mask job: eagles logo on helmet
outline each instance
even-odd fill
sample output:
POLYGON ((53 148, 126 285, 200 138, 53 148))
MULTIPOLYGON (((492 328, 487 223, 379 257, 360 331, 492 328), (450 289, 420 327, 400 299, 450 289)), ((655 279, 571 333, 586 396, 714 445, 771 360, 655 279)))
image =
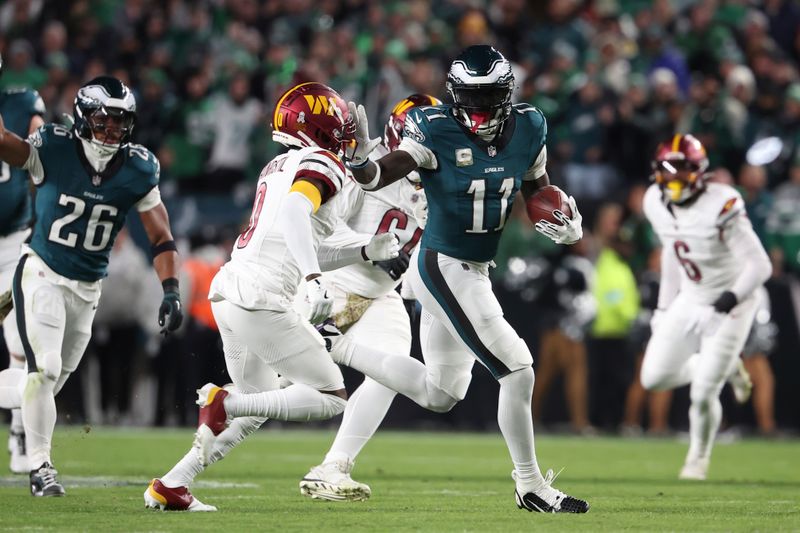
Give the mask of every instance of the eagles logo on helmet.
POLYGON ((665 199, 677 205, 683 204, 700 194, 705 189, 706 174, 709 164, 705 148, 699 140, 690 134, 677 134, 669 141, 663 142, 658 146, 652 165, 654 171, 653 178, 661 189, 665 199))
POLYGON ((415 93, 400 101, 395 105, 385 126, 384 131, 383 144, 389 151, 393 151, 397 149, 401 141, 406 117, 408 113, 412 108, 416 107, 438 105, 443 104, 440 100, 430 95, 415 93))
POLYGON ((317 146, 339 154, 347 144, 352 142, 355 129, 352 119, 349 114, 346 103, 336 91, 326 85, 316 82, 307 82, 295 86, 289 89, 278 99, 273 117, 273 140, 288 147, 300 147, 317 146))
POLYGON ((501 126, 510 115, 512 107, 511 98, 514 86, 514 77, 510 62, 496 49, 488 45, 476 45, 466 48, 452 63, 447 78, 446 87, 453 100, 455 118, 473 133, 485 137, 493 136, 499 131, 501 126))

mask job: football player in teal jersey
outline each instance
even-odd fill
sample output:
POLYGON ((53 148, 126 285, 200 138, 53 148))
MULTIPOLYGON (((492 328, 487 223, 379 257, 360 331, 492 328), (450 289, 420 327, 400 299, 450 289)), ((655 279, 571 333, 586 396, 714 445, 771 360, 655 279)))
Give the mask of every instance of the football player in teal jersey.
MULTIPOLYGON (((24 248, 15 270, 12 293, 15 314, 28 368, 27 377, 22 371, 21 387, 0 386, 0 408, 22 407, 22 418, 26 434, 31 493, 35 496, 62 496, 64 491, 56 476, 50 454, 56 415, 54 397, 77 366, 90 339, 92 323, 114 240, 130 209, 137 209, 152 246, 153 264, 165 291, 158 318, 164 332, 176 330, 182 319, 178 288, 178 258, 167 215, 158 190, 159 162, 147 148, 130 142, 136 115, 135 99, 129 88, 115 78, 101 75, 80 88, 74 101, 74 126, 69 128, 54 124, 43 125, 25 140, 5 128, 5 113, 0 119, 0 160, 28 171, 37 190, 34 205, 36 219, 30 244, 24 248)), ((0 385, 14 382, 14 372, 10 369, 0 373, 0 385)))
MULTIPOLYGON (((367 190, 379 189, 417 170, 421 176, 428 202, 428 223, 406 277, 423 307, 420 335, 425 365, 413 359, 382 353, 366 346, 357 345, 327 324, 322 330, 334 360, 354 368, 433 411, 448 411, 466 394, 475 358, 481 362, 500 383, 498 421, 514 464, 515 496, 518 507, 529 511, 587 513, 589 505, 552 487, 552 471, 543 477, 535 457, 531 404, 534 377, 531 352, 505 319, 491 287, 488 272, 517 190, 527 199, 550 181, 546 172, 546 120, 539 110, 529 105, 510 103, 515 79, 509 62, 490 45, 468 47, 451 65, 446 85, 454 104, 411 109, 405 122, 404 137, 398 149, 373 162, 367 156, 381 141, 369 138, 367 119, 363 106, 349 105, 351 114, 356 118, 356 140, 346 154, 355 179, 367 190)), ((553 213, 562 224, 539 222, 535 228, 559 244, 572 244, 582 237, 581 218, 574 201, 570 197, 571 219, 559 211, 553 213)))
MULTIPOLYGON (((27 172, 12 167, 0 160, 0 300, 7 301, 6 309, 10 309, 12 278, 22 245, 29 236, 32 217, 31 197, 27 172)), ((6 118, 6 128, 22 137, 26 137, 44 123, 42 116, 45 111, 43 100, 35 90, 21 88, 0 91, 0 115, 6 118)), ((26 453, 25 436, 20 409, 13 409, 12 413, 8 443, 10 458, 9 468, 14 473, 21 474, 29 471, 26 453)), ((2 321, 3 332, 10 359, 9 368, 25 369, 24 351, 17 331, 14 313, 8 313, 2 321)), ((0 55, 0 76, 2 76, 3 61, 0 55)), ((0 309, 0 316, 5 312, 0 309)))

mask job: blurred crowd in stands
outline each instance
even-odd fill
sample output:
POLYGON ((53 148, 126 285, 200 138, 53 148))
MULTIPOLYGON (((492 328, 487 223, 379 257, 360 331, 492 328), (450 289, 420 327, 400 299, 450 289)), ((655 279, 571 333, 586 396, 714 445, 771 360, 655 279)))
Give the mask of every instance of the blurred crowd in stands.
MULTIPOLYGON (((446 99, 444 80, 451 57, 470 44, 492 43, 515 63, 516 99, 539 106, 548 118, 548 170, 553 181, 576 197, 584 217, 586 239, 574 247, 557 247, 537 235, 516 202, 493 277, 509 320, 533 347, 537 376, 534 410, 542 424, 582 432, 611 431, 664 433, 685 426, 685 393, 644 393, 637 378, 658 288, 659 245, 642 213, 642 196, 649 182, 651 156, 657 143, 677 132, 694 133, 709 150, 713 178, 740 187, 749 216, 774 262, 774 274, 762 295, 763 306, 744 355, 756 385, 751 405, 726 409, 728 421, 771 436, 778 429, 800 430, 800 75, 800 3, 796 0, 423 0, 394 1, 342 0, 9 0, 0 5, 0 46, 5 62, 0 88, 27 86, 39 90, 47 105, 47 121, 65 122, 78 86, 96 75, 110 72, 134 88, 139 106, 135 140, 156 152, 162 164, 162 189, 177 234, 184 239, 184 301, 191 317, 182 332, 163 341, 154 332, 159 287, 153 276, 142 276, 148 261, 137 224, 116 245, 81 380, 73 380, 61 402, 72 402, 74 415, 97 423, 192 424, 194 387, 225 373, 221 350, 205 297, 209 280, 226 256, 252 201, 251 183, 279 147, 270 140, 271 107, 281 91, 303 80, 321 81, 367 106, 373 135, 378 135, 395 102, 416 91, 446 99)), ((477 369, 469 398, 446 416, 426 414, 402 399, 389 416, 389 424, 440 423, 475 429, 494 423, 494 408, 480 391, 496 386, 487 373, 477 369)))

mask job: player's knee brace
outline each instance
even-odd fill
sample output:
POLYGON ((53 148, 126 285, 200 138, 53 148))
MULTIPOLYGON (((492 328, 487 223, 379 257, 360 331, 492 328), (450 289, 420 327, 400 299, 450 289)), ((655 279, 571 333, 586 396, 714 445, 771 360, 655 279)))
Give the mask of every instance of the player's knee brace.
POLYGON ((510 372, 515 372, 532 366, 533 360, 531 353, 526 343, 519 337, 519 336, 515 335, 502 337, 498 339, 490 345, 487 346, 490 352, 496 355, 506 366, 510 372))
POLYGON ((700 382, 693 382, 690 387, 690 399, 693 405, 700 407, 702 409, 707 409, 711 402, 716 401, 723 384, 719 384, 706 381, 700 382))
POLYGON ((649 365, 645 362, 642 366, 640 374, 640 382, 643 388, 647 390, 661 390, 670 388, 667 384, 669 375, 664 370, 653 365, 649 365))

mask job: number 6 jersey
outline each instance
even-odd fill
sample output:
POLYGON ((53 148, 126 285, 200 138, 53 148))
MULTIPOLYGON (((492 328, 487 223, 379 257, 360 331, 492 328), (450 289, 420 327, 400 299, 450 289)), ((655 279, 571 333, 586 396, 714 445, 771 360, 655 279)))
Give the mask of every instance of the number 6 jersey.
POLYGON ((57 274, 73 280, 92 282, 106 277, 110 251, 130 209, 135 206, 139 212, 155 208, 161 202, 158 184, 160 167, 158 161, 150 151, 142 146, 133 144, 124 144, 103 172, 96 172, 86 159, 70 129, 54 124, 45 124, 27 138, 32 150, 25 167, 30 173, 37 190, 34 208, 36 219, 30 248, 57 274))
MULTIPOLYGON (((654 184, 649 187, 644 198, 644 212, 662 243, 662 265, 677 264, 680 274, 679 291, 684 292, 699 303, 711 305, 725 290, 734 290, 740 302, 750 295, 756 286, 761 284, 759 271, 769 267, 769 261, 746 215, 743 199, 735 189, 727 185, 713 182, 706 184, 706 189, 694 199, 683 205, 665 203, 659 186, 654 184)), ((662 279, 669 275, 664 265, 662 279)))

